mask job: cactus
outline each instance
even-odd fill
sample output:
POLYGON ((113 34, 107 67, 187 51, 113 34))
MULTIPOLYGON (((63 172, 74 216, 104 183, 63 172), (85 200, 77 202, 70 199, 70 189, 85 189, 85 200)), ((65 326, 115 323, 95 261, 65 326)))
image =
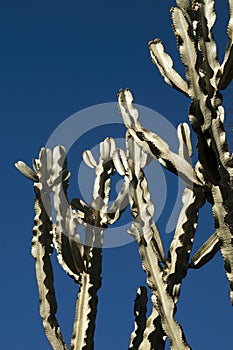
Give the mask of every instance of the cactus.
POLYGON ((126 128, 126 150, 117 148, 113 139, 109 138, 100 143, 100 155, 98 163, 88 149, 83 154, 83 159, 89 167, 95 169, 96 175, 93 192, 93 201, 89 204, 77 198, 69 200, 67 191, 70 174, 67 167, 66 150, 61 145, 52 149, 42 148, 38 159, 33 161, 33 170, 21 161, 15 164, 20 172, 34 182, 35 200, 35 214, 32 244, 32 253, 35 261, 40 303, 40 312, 46 336, 54 350, 64 350, 68 348, 63 339, 60 327, 56 318, 57 304, 53 279, 53 268, 50 256, 55 248, 58 261, 66 273, 79 285, 70 350, 94 350, 94 335, 98 298, 97 293, 101 285, 102 250, 105 229, 119 220, 128 205, 132 216, 132 223, 128 233, 133 236, 137 243, 142 265, 147 277, 147 283, 151 293, 152 308, 151 313, 147 318, 148 291, 144 285, 138 288, 134 307, 135 323, 130 339, 129 350, 163 350, 168 338, 171 350, 191 349, 185 337, 184 331, 175 316, 182 283, 189 269, 198 269, 210 261, 220 249, 222 255, 226 273, 230 286, 230 300, 233 305, 233 159, 228 149, 224 127, 224 110, 220 91, 228 87, 233 77, 233 1, 229 0, 230 17, 227 32, 229 40, 222 64, 218 61, 217 48, 212 31, 216 18, 213 0, 176 0, 177 7, 171 9, 173 28, 182 62, 185 67, 186 80, 174 69, 172 58, 166 53, 162 42, 158 39, 149 42, 149 48, 152 60, 159 70, 166 83, 191 99, 188 115, 192 131, 186 122, 181 123, 177 128, 179 148, 177 153, 173 152, 165 141, 158 135, 146 129, 141 125, 138 112, 133 103, 133 96, 129 89, 119 91, 118 100, 119 110, 126 128), (154 159, 169 171, 182 179, 185 185, 182 200, 183 206, 180 212, 176 228, 168 252, 164 251, 162 235, 158 230, 154 221, 154 209, 144 168, 154 159), (215 230, 197 251, 193 253, 193 246, 200 210, 207 201, 211 204, 215 225, 215 230), (109 198, 111 178, 117 171, 124 179, 121 191, 117 195, 113 204, 109 208, 109 198), (198 158, 196 164, 191 165, 192 148, 190 132, 196 133, 198 158), (77 230, 80 224, 84 228, 85 239, 83 243, 77 230), (55 221, 52 214, 53 207, 55 211, 55 221))

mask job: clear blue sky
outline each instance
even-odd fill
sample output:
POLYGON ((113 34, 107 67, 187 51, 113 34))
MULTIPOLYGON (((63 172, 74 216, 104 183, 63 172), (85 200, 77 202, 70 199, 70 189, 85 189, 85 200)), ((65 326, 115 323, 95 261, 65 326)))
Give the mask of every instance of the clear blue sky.
MULTIPOLYGON (((33 223, 33 187, 31 182, 20 175, 14 167, 16 161, 23 160, 29 164, 59 124, 69 116, 87 107, 108 102, 115 102, 118 89, 128 87, 132 90, 137 104, 149 107, 160 113, 176 127, 180 121, 187 121, 188 99, 166 85, 149 58, 147 42, 157 37, 161 38, 167 50, 173 56, 177 69, 182 69, 176 49, 176 43, 172 32, 169 9, 176 1, 158 1, 154 0, 117 2, 104 0, 96 1, 19 1, 13 0, 1 4, 0 23, 0 112, 2 122, 1 135, 1 196, 2 200, 1 249, 0 259, 1 269, 1 297, 0 301, 1 319, 1 348, 24 350, 49 350, 50 346, 43 332, 39 315, 37 289, 34 271, 34 261, 30 253, 31 232, 33 223)), ((218 349, 229 349, 233 342, 233 311, 229 299, 229 286, 225 276, 221 256, 217 255, 212 262, 199 271, 190 271, 184 283, 176 317, 182 325, 189 343, 195 350, 218 349)), ((127 349, 133 325, 133 303, 138 285, 145 283, 144 273, 141 269, 136 244, 132 243, 121 247, 104 250, 103 286, 100 292, 95 343, 97 350, 119 350, 127 349)), ((58 316, 65 339, 69 343, 77 285, 55 264, 55 277, 59 307, 58 316)), ((220 45, 218 54, 222 57, 226 41, 227 0, 217 0, 216 4, 219 16, 216 32, 216 37, 220 45)), ((196 247, 214 230, 208 207, 201 215, 196 247)), ((166 246, 172 236, 164 232, 167 220, 174 204, 174 197, 167 195, 167 206, 157 222, 166 246)), ((93 147, 93 136, 96 144, 108 136, 120 136, 110 128, 100 132, 100 140, 97 133, 83 139, 80 150, 93 147)), ((80 153, 69 160, 71 171, 79 166, 80 153)), ((227 108, 233 108, 229 101, 232 96, 231 90, 226 96, 227 108)), ((76 196, 75 187, 77 180, 73 174, 72 196, 76 196)), ((116 122, 121 122, 120 115, 116 112, 116 122)), ((168 180, 175 181, 169 175, 168 180)))

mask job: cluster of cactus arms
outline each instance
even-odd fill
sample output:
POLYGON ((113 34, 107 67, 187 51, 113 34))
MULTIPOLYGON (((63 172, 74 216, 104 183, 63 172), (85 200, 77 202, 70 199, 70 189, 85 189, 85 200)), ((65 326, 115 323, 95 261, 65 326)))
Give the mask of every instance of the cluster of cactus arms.
POLYGON ((50 259, 52 251, 56 250, 59 263, 68 275, 79 285, 70 350, 94 349, 94 333, 98 299, 96 294, 101 286, 102 247, 106 228, 119 220, 126 207, 130 207, 132 222, 129 232, 137 242, 142 265, 147 277, 147 283, 151 291, 152 309, 151 314, 147 317, 147 289, 144 285, 138 288, 134 306, 135 326, 130 338, 129 349, 160 350, 164 349, 167 338, 172 350, 190 349, 181 326, 175 319, 176 307, 180 294, 181 284, 189 269, 198 269, 212 259, 217 251, 221 251, 227 276, 230 286, 230 298, 233 305, 233 159, 228 150, 224 128, 224 114, 221 91, 229 85, 233 77, 233 0, 229 0, 230 17, 227 32, 229 40, 222 64, 218 60, 216 44, 212 32, 216 17, 213 0, 176 0, 177 6, 171 9, 172 22, 181 59, 185 67, 186 81, 173 67, 173 61, 158 38, 148 43, 152 60, 158 68, 166 83, 192 99, 188 114, 192 132, 196 133, 198 158, 196 164, 191 165, 192 147, 190 139, 190 129, 187 123, 181 123, 177 129, 179 144, 178 152, 174 153, 163 139, 140 124, 138 111, 133 104, 133 96, 129 90, 120 90, 118 97, 119 110, 126 128, 126 150, 117 148, 113 139, 109 137, 100 143, 100 155, 98 163, 89 149, 83 153, 83 158, 88 166, 95 169, 96 175, 93 192, 93 200, 89 205, 77 197, 69 201, 67 191, 70 174, 67 168, 66 150, 60 145, 51 150, 47 148, 41 149, 38 159, 33 161, 33 170, 21 161, 15 165, 23 174, 34 182, 35 200, 35 214, 32 245, 32 254, 35 260, 40 303, 40 313, 47 338, 54 350, 64 350, 68 348, 64 341, 56 316, 57 306, 53 277, 53 267, 50 259), (169 171, 182 178, 185 185, 182 200, 183 204, 168 252, 164 251, 161 234, 158 230, 154 221, 154 206, 151 200, 147 180, 143 169, 154 159, 169 171), (198 219, 198 213, 207 200, 212 206, 215 226, 215 230, 197 252, 193 252, 193 245, 198 219), (122 188, 110 208, 109 201, 111 178, 117 171, 124 179, 122 188), (84 228, 86 241, 81 240, 78 230, 79 224, 84 228), (54 207, 55 219, 52 214, 54 207))

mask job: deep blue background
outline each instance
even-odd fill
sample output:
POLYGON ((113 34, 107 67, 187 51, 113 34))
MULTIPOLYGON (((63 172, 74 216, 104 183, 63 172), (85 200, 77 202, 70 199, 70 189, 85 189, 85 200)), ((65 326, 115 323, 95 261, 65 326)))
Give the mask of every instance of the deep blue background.
MULTIPOLYGON (((118 89, 128 87, 133 91, 135 102, 158 111, 176 127, 180 121, 187 121, 188 99, 166 85, 149 58, 147 42, 157 37, 161 38, 179 70, 183 69, 176 51, 176 43, 172 32, 169 9, 176 1, 158 1, 154 0, 117 2, 113 1, 44 1, 13 1, 1 3, 0 20, 0 111, 2 125, 1 132, 1 200, 2 204, 1 245, 0 263, 1 269, 1 348, 29 350, 48 350, 50 346, 43 332, 38 309, 38 299, 33 260, 30 253, 31 232, 33 223, 33 194, 32 183, 19 174, 14 167, 15 161, 22 160, 30 164, 55 128, 67 117, 84 108, 97 104, 115 101, 118 89)), ((229 349, 233 342, 233 312, 229 299, 229 288, 220 254, 200 271, 190 271, 183 285, 177 316, 193 349, 229 349)), ((103 286, 100 292, 95 343, 97 350, 116 350, 127 349, 133 325, 133 303, 137 287, 145 282, 144 273, 141 269, 135 243, 129 245, 104 251, 103 286)), ((55 280, 59 305, 58 316, 67 344, 71 335, 73 313, 77 290, 72 280, 65 276, 60 267, 55 264, 55 280)), ((216 4, 219 17, 216 29, 216 38, 219 44, 219 55, 221 59, 226 43, 227 0, 218 0, 216 4)), ((214 231, 209 207, 201 213, 196 248, 214 231)), ((171 237, 163 233, 168 213, 166 209, 157 224, 167 245, 171 237)), ((227 110, 231 109, 232 92, 230 88, 225 97, 227 110)), ((175 200, 168 196, 168 211, 175 200)), ((71 159, 71 168, 76 168, 71 159)), ((85 148, 90 147, 86 139, 85 148)))

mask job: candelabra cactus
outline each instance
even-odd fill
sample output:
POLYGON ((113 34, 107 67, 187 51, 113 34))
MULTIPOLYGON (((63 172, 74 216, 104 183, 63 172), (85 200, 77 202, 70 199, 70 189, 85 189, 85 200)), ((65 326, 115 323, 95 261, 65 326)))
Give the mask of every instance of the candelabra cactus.
POLYGON ((198 162, 192 167, 190 160, 192 149, 189 126, 185 122, 180 124, 177 129, 179 144, 178 153, 172 152, 164 140, 141 125, 138 112, 133 104, 133 96, 128 89, 119 91, 118 99, 119 109, 126 128, 126 151, 117 148, 113 139, 107 138, 100 145, 100 157, 97 163, 89 149, 83 153, 83 158, 87 165, 96 171, 92 202, 88 204, 77 198, 69 201, 67 191, 70 174, 67 168, 66 151, 61 145, 51 150, 43 147, 38 159, 33 161, 33 170, 21 161, 15 165, 23 174, 34 182, 35 200, 35 214, 32 244, 32 254, 36 262, 36 275, 38 284, 40 304, 40 312, 46 335, 54 350, 68 349, 63 339, 56 315, 57 306, 53 281, 53 270, 50 258, 53 249, 56 248, 58 260, 64 270, 79 286, 73 332, 70 350, 94 349, 94 340, 95 318, 97 310, 97 292, 101 285, 102 248, 104 237, 104 230, 119 219, 128 204, 132 215, 132 224, 129 232, 137 242, 143 268, 146 272, 148 285, 151 290, 152 310, 151 315, 146 319, 147 303, 147 289, 143 286, 139 287, 135 301, 135 326, 131 335, 129 349, 150 350, 164 350, 167 337, 172 350, 191 349, 186 340, 182 328, 175 319, 176 305, 178 301, 182 282, 190 268, 198 269, 212 259, 219 249, 222 253, 226 274, 230 284, 230 298, 233 305, 233 159, 228 150, 224 128, 224 112, 221 91, 229 85, 233 77, 233 1, 229 0, 230 18, 227 30, 229 41, 222 64, 218 61, 217 50, 212 31, 216 17, 213 0, 176 0, 177 6, 171 10, 174 32, 177 40, 179 52, 186 71, 186 81, 173 69, 173 62, 159 39, 150 42, 149 47, 152 60, 158 68, 166 83, 192 99, 189 111, 189 120, 197 139, 198 162), (162 238, 153 219, 154 207, 150 197, 149 187, 143 168, 155 158, 161 165, 174 174, 181 177, 185 184, 182 200, 183 204, 171 244, 167 254, 164 250, 162 238), (212 205, 215 227, 215 231, 194 255, 193 246, 199 211, 207 200, 212 205), (111 207, 109 207, 109 198, 111 179, 116 171, 125 178, 122 187, 111 207), (85 232, 85 242, 82 242, 78 232, 78 225, 82 225, 85 232), (55 210, 55 222, 52 218, 53 206, 55 210))

